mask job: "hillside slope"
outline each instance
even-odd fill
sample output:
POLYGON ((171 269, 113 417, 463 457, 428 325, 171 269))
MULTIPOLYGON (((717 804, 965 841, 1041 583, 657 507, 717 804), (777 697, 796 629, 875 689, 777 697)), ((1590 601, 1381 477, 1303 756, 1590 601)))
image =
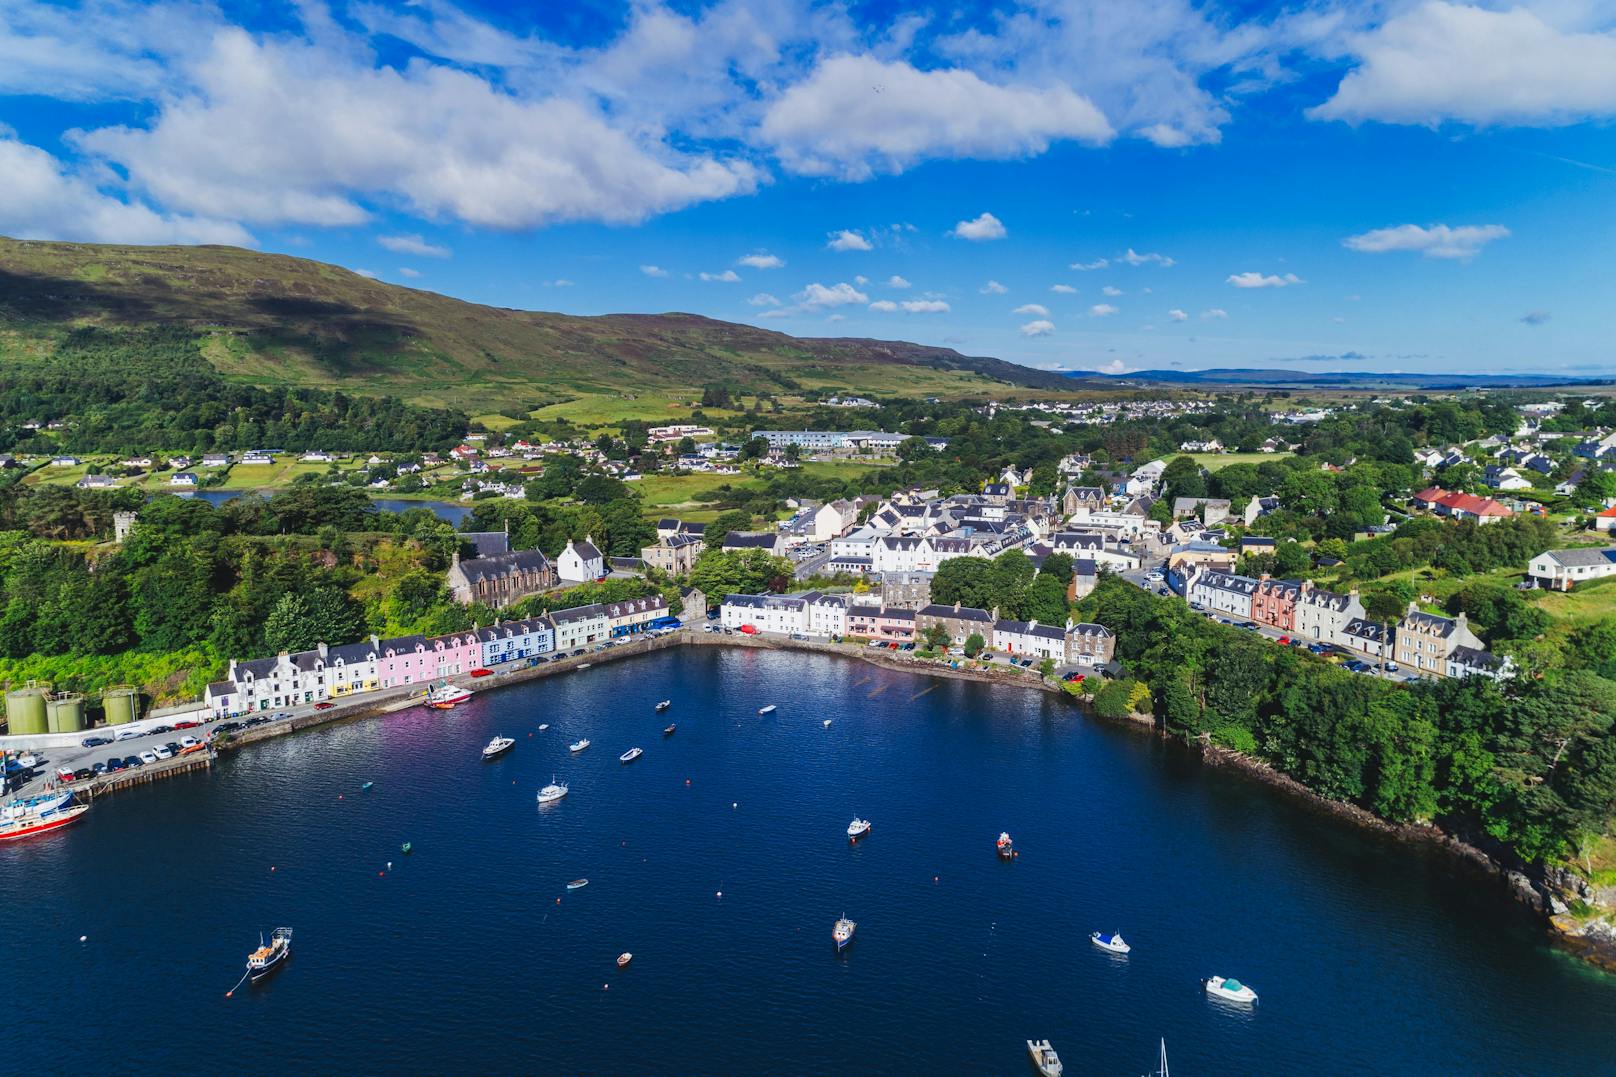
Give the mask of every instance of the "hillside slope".
POLYGON ((684 390, 716 382, 747 389, 910 387, 919 390, 988 388, 995 383, 1055 389, 1074 389, 1069 378, 1009 363, 910 343, 841 338, 807 339, 688 314, 578 316, 490 307, 385 283, 325 263, 228 247, 143 247, 0 240, 0 359, 14 362, 49 355, 67 332, 87 326, 109 328, 183 325, 195 333, 200 354, 227 376, 260 384, 339 387, 353 391, 487 404, 495 391, 518 394, 504 401, 536 404, 580 394, 684 390))

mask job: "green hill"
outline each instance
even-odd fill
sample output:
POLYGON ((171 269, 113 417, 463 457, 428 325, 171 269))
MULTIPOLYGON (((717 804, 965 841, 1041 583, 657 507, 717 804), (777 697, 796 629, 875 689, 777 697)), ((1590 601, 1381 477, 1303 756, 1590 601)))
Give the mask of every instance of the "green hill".
POLYGON ((51 358, 74 329, 181 329, 193 335, 198 353, 225 377, 258 385, 332 388, 463 407, 474 413, 628 392, 680 396, 715 382, 746 390, 832 389, 959 393, 1012 385, 1062 390, 1082 388, 1061 375, 911 343, 845 338, 807 339, 688 314, 578 316, 490 307, 385 283, 325 263, 228 247, 145 247, 0 240, 0 360, 8 364, 51 358))

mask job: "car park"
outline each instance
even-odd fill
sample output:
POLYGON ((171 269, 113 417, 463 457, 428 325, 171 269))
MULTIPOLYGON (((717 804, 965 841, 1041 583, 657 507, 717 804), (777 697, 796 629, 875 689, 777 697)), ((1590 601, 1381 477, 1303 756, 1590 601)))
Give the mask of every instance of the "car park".
POLYGON ((153 749, 154 752, 160 760, 166 760, 172 758, 176 752, 166 744, 162 744, 153 749))
POLYGON ((97 761, 91 767, 92 773, 96 775, 104 775, 107 771, 107 765, 105 761, 97 761))
POLYGON ((144 765, 144 761, 140 756, 134 755, 130 755, 123 760, 127 768, 134 768, 144 765))

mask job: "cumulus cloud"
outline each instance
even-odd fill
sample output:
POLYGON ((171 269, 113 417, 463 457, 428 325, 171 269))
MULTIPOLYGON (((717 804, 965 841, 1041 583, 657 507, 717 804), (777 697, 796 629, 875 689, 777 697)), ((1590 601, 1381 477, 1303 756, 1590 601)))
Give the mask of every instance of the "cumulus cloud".
POLYGON ((948 313, 951 309, 950 304, 941 300, 929 299, 931 300, 911 300, 903 301, 900 305, 905 312, 912 313, 948 313))
POLYGON ((1226 279, 1226 283, 1241 289, 1280 288, 1305 283, 1294 274, 1288 273, 1282 275, 1265 275, 1254 270, 1231 275, 1226 279))
POLYGON ((1114 135, 1111 125, 1093 104, 1060 82, 1042 86, 996 85, 961 67, 923 71, 901 60, 883 60, 870 56, 841 55, 822 60, 808 77, 786 89, 765 111, 757 133, 790 172, 862 180, 877 174, 898 172, 922 160, 936 158, 1006 159, 1043 153, 1054 140, 1074 140, 1101 145, 1114 135))
POLYGON ((1201 312, 1200 317, 1207 320, 1220 320, 1229 318, 1227 311, 1221 308, 1209 308, 1201 312))
POLYGON ((1510 236, 1510 230, 1502 225, 1468 225, 1453 227, 1443 224, 1424 226, 1406 224, 1398 226, 1376 229, 1342 239, 1343 246, 1363 253, 1418 252, 1426 257, 1444 259, 1468 259, 1474 257, 1490 242, 1510 236))
POLYGON ((639 268, 641 272, 645 275, 656 278, 665 278, 669 276, 668 270, 653 264, 642 264, 639 268))
POLYGON ((1098 372, 1113 375, 1120 375, 1128 372, 1130 368, 1121 359, 1116 359, 1096 369, 1098 372))
POLYGON ((840 252, 851 251, 868 251, 872 249, 870 241, 857 231, 844 229, 829 234, 827 249, 840 252))
POLYGON ((699 272, 699 280, 706 282, 716 282, 733 283, 738 282, 742 279, 731 269, 727 269, 719 273, 699 272))
POLYGON ((246 230, 226 219, 159 212, 135 199, 126 200, 109 194, 46 151, 8 136, 4 127, 0 128, 0 233, 19 238, 143 244, 170 243, 209 243, 250 244, 253 240, 246 230))
POLYGON ((760 319, 776 319, 789 317, 796 312, 794 308, 769 309, 756 316, 760 319))
POLYGON ((1156 264, 1163 267, 1170 267, 1176 264, 1175 260, 1162 254, 1153 252, 1140 254, 1130 247, 1126 252, 1118 257, 1118 261, 1136 267, 1148 264, 1156 264))
POLYGON ((1532 310, 1523 315, 1519 320, 1526 325, 1534 327, 1541 326, 1547 323, 1551 318, 1550 312, 1543 310, 1532 310))
POLYGON ((1073 286, 1061 283, 1050 286, 1050 291, 1054 293, 1068 295, 1077 294, 1078 289, 1073 286))
POLYGON ((1119 312, 1119 308, 1113 305, 1104 303, 1091 306, 1089 314, 1094 317, 1104 317, 1113 315, 1119 312))
POLYGON ((911 287, 911 282, 899 275, 893 274, 886 282, 887 286, 896 289, 907 289, 911 287))
POLYGON ((1078 271, 1093 271, 1107 268, 1110 264, 1109 260, 1105 258, 1101 258, 1087 263, 1075 262, 1070 264, 1068 268, 1078 271))
POLYGON ((381 246, 390 251, 428 257, 447 258, 451 252, 447 247, 430 243, 419 234, 379 235, 376 240, 381 246))
POLYGON ((863 275, 856 275, 853 279, 855 285, 862 287, 866 286, 869 282, 869 278, 863 275))
POLYGON ((1012 313, 1018 315, 1022 315, 1043 317, 1047 318, 1050 313, 1048 309, 1041 304, 1031 303, 1027 303, 1014 309, 1012 313))
POLYGON ((1122 290, 1113 286, 1107 285, 1102 288, 1102 294, 1108 297, 1118 297, 1124 294, 1122 290))
POLYGON ((1328 100, 1308 111, 1313 118, 1432 125, 1451 120, 1480 125, 1501 124, 1551 126, 1616 115, 1616 37, 1607 31, 1559 28, 1526 5, 1502 11, 1432 0, 1399 14, 1374 29, 1349 36, 1345 48, 1357 62, 1328 100))
POLYGON ((401 267, 398 271, 401 276, 411 279, 419 278, 421 274, 419 270, 408 267, 401 267))
POLYGON ((995 295, 1004 294, 1008 291, 1007 287, 996 280, 989 280, 980 290, 981 294, 990 294, 995 295))
POLYGON ((737 264, 761 270, 780 268, 786 264, 784 260, 773 254, 761 253, 754 253, 738 259, 737 264))
POLYGON ((798 304, 805 309, 814 309, 853 304, 864 304, 869 302, 868 296, 844 281, 829 287, 817 282, 807 285, 805 289, 794 296, 798 304))
POLYGON ((962 220, 949 232, 951 236, 972 241, 984 241, 1002 239, 1007 236, 1007 231, 1001 221, 990 212, 984 212, 972 220, 962 220))
POLYGON ((1170 321, 1177 322, 1182 322, 1187 320, 1189 316, 1185 311, 1176 308, 1169 311, 1167 316, 1170 321))
POLYGON ((768 293, 761 292, 756 294, 747 301, 751 306, 767 306, 776 307, 780 305, 780 300, 773 295, 768 293))
POLYGON ((352 270, 355 274, 368 279, 377 280, 381 280, 381 275, 377 272, 371 269, 354 267, 352 270))
POLYGON ((893 312, 898 310, 898 305, 895 301, 889 300, 878 300, 870 303, 868 309, 880 312, 893 312))
POLYGON ((1030 321, 1020 326, 1019 331, 1025 337, 1036 337, 1048 335, 1054 332, 1055 328, 1054 323, 1046 319, 1030 321))

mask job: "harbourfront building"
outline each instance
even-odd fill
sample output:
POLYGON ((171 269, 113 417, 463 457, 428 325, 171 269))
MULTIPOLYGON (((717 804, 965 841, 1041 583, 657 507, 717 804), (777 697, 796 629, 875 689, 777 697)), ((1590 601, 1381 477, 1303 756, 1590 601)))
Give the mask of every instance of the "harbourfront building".
POLYGON ((1258 584, 1256 579, 1225 572, 1204 570, 1197 573, 1190 579, 1186 594, 1190 603, 1229 617, 1247 620, 1252 618, 1252 598, 1258 584))
POLYGON ((559 582, 556 567, 540 550, 529 550, 474 557, 463 561, 456 551, 445 581, 453 599, 462 604, 480 603, 495 608, 507 606, 522 598, 554 588, 559 582))

